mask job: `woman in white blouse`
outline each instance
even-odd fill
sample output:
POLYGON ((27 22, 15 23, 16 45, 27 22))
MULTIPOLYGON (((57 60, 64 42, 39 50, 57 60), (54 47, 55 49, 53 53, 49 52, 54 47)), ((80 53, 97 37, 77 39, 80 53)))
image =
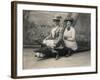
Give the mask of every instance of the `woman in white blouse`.
POLYGON ((72 26, 73 20, 71 17, 67 17, 64 21, 64 25, 65 31, 64 29, 63 39, 65 48, 63 49, 68 50, 68 54, 67 52, 66 56, 70 56, 72 52, 73 51, 77 50, 78 46, 77 48, 76 38, 75 40, 76 33, 75 28, 72 26))

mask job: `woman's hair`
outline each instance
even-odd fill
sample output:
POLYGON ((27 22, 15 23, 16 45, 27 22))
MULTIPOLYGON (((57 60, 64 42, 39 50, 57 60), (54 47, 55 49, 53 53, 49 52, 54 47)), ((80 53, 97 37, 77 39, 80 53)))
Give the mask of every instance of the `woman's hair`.
POLYGON ((74 19, 70 17, 66 17, 64 21, 65 22, 70 21, 71 23, 72 24, 74 20, 72 20, 74 19))

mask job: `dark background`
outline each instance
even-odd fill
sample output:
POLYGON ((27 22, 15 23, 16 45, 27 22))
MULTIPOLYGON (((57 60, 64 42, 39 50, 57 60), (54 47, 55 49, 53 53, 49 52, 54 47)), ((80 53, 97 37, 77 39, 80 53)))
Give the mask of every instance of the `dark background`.
POLYGON ((36 47, 38 44, 33 41, 36 40, 41 40, 41 41, 49 34, 51 30, 54 26, 52 19, 56 16, 54 15, 58 15, 58 14, 62 16, 62 21, 68 16, 72 16, 74 18, 75 22, 73 25, 75 27, 76 31, 76 40, 78 44, 79 49, 90 49, 91 34, 90 29, 91 29, 90 26, 91 26, 90 23, 91 25, 90 19, 91 21, 91 14, 85 13, 76 13, 62 12, 58 12, 42 11, 37 11, 23 10, 23 47, 36 47))

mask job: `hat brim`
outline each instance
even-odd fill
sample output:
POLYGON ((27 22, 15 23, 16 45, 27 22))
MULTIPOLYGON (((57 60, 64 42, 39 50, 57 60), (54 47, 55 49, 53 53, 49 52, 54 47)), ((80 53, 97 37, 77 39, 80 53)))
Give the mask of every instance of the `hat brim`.
POLYGON ((64 20, 64 22, 70 21, 73 22, 73 20, 64 20))
POLYGON ((53 21, 61 21, 58 19, 53 19, 53 21))

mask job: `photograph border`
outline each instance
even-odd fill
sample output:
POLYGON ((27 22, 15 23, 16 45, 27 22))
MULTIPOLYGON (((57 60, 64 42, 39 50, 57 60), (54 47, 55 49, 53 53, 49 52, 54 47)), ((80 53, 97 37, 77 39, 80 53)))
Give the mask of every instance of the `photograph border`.
POLYGON ((56 76, 60 76, 73 75, 88 74, 93 74, 98 72, 98 68, 97 65, 98 61, 97 56, 97 51, 98 47, 97 49, 98 40, 97 42, 98 38, 98 34, 97 29, 98 31, 97 27, 98 29, 97 23, 98 25, 98 19, 97 15, 98 17, 97 11, 98 13, 98 7, 96 6, 84 5, 80 5, 68 4, 64 4, 50 3, 46 3, 36 2, 32 2, 18 1, 12 1, 11 4, 11 77, 13 78, 17 78, 15 79, 20 78, 30 78, 35 77, 33 78, 38 77, 45 77, 56 76), (96 26, 95 24, 96 28, 96 71, 94 72, 85 72, 73 73, 69 73, 57 74, 43 75, 39 75, 25 76, 17 76, 17 6, 16 8, 17 4, 26 4, 31 5, 29 4, 40 5, 53 6, 68 7, 75 7, 79 8, 77 7, 82 8, 91 8, 96 9, 96 17, 95 22, 96 20, 96 26))

